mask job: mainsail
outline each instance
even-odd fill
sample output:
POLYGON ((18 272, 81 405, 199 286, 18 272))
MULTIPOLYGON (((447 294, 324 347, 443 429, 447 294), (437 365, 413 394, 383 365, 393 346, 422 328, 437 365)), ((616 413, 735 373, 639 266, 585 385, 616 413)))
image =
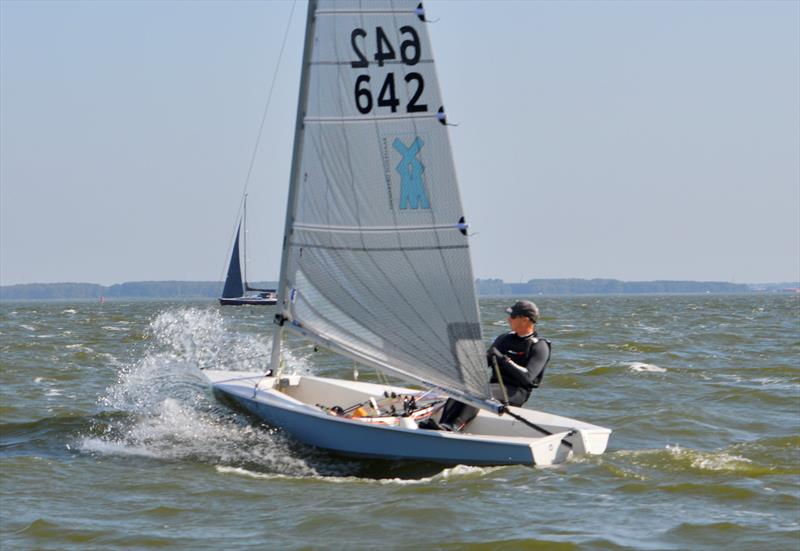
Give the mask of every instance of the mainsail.
POLYGON ((277 321, 365 364, 445 390, 449 394, 483 406, 497 409, 491 398, 464 218, 436 72, 421 4, 407 0, 310 0, 310 5, 282 264, 277 321))
POLYGON ((233 247, 222 296, 224 298, 230 298, 241 297, 244 293, 241 270, 239 248, 239 240, 241 228, 241 223, 240 223, 236 236, 233 247))

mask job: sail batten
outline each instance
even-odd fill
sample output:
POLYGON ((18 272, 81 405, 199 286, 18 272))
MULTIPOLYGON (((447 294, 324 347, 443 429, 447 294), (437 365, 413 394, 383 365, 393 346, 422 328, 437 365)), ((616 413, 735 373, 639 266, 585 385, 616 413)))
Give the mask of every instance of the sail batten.
POLYGON ((293 228, 296 230, 300 229, 310 231, 350 232, 387 232, 410 231, 425 231, 444 230, 461 229, 460 224, 448 224, 420 226, 340 226, 316 224, 308 224, 295 222, 293 228))
POLYGON ((465 223, 428 33, 417 2, 406 0, 345 1, 310 1, 308 31, 304 61, 296 145, 282 264, 279 318, 328 343, 332 349, 383 370, 441 389, 488 408, 490 393, 465 223))
POLYGON ((408 14, 416 15, 416 10, 413 11, 397 9, 385 9, 381 10, 377 9, 349 10, 339 9, 341 10, 329 9, 318 9, 315 13, 317 16, 322 15, 336 15, 343 16, 347 15, 350 16, 354 15, 361 16, 380 16, 397 14, 410 15, 408 14))
MULTIPOLYGON (((334 60, 319 60, 309 63, 312 65, 349 65, 353 62, 348 61, 334 60)), ((386 65, 400 65, 404 62, 398 61, 388 60, 383 62, 385 66, 386 65)), ((434 63, 434 59, 421 59, 417 62, 420 64, 430 64, 434 63)))
POLYGON ((346 123, 353 124, 368 124, 377 122, 392 121, 415 120, 439 120, 439 115, 435 113, 434 114, 414 115, 397 115, 395 116, 389 115, 369 117, 359 117, 355 116, 347 117, 306 117, 304 120, 305 123, 330 124, 342 124, 346 123))

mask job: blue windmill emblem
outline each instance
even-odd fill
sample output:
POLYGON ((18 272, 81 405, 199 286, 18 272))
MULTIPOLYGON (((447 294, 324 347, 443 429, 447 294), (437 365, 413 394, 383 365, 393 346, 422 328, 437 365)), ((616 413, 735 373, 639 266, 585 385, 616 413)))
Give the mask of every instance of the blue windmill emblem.
POLYGON ((430 204, 426 194, 422 175, 425 169, 418 156, 424 142, 417 136, 408 148, 399 138, 395 138, 393 145, 394 149, 401 155, 401 161, 397 164, 396 169, 401 178, 400 209, 430 209, 430 204))

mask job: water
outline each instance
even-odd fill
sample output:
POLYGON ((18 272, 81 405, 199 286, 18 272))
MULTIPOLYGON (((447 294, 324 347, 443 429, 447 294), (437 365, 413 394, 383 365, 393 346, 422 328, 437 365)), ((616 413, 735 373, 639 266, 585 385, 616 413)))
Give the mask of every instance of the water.
MULTIPOLYGON (((543 384, 528 405, 613 428, 608 453, 550 468, 509 467, 487 468, 367 461, 336 457, 295 442, 214 401, 198 368, 261 369, 270 349, 271 307, 223 308, 204 302, 8 302, 0 304, 0 440, 0 549, 226 548, 651 549, 799 549, 800 531, 800 296, 787 294, 734 296, 538 297, 544 318, 539 331, 553 341, 553 358, 543 384)), ((292 340, 289 366, 298 372, 350 377, 353 363, 292 340)), ((480 302, 487 341, 504 329, 504 300, 489 299, 480 302)), ((361 368, 361 379, 376 379, 361 368)))

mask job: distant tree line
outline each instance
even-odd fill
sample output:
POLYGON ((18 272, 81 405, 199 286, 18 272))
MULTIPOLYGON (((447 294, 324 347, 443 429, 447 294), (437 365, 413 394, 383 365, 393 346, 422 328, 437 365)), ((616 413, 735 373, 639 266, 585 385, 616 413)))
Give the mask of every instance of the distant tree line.
MULTIPOLYGON (((800 288, 800 283, 738 284, 723 282, 674 281, 663 280, 640 282, 628 282, 611 279, 533 279, 523 283, 507 283, 499 279, 477 279, 475 285, 480 296, 515 296, 591 294, 675 294, 773 292, 800 288)), ((145 281, 141 282, 128 282, 109 286, 87 283, 41 283, 0 286, 0 300, 78 299, 119 298, 152 298, 169 299, 216 298, 221 294, 222 283, 211 281, 145 281)), ((253 282, 254 287, 267 288, 277 288, 277 282, 253 282)))
POLYGON ((478 279, 476 282, 479 295, 490 296, 512 296, 570 294, 670 294, 715 293, 743 293, 754 292, 750 285, 721 282, 675 281, 662 280, 654 281, 629 282, 612 279, 533 279, 523 283, 507 283, 499 279, 478 279))
MULTIPOLYGON (((52 299, 98 299, 101 297, 112 298, 217 298, 221 293, 223 283, 211 281, 145 281, 143 282, 129 282, 108 286, 86 283, 41 283, 0 286, 0 300, 52 299)), ((255 287, 272 288, 277 287, 277 282, 254 282, 250 284, 255 287)))

